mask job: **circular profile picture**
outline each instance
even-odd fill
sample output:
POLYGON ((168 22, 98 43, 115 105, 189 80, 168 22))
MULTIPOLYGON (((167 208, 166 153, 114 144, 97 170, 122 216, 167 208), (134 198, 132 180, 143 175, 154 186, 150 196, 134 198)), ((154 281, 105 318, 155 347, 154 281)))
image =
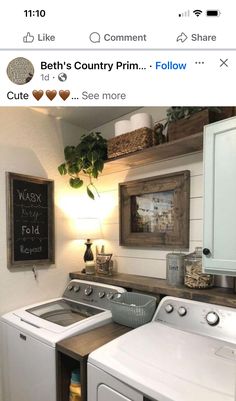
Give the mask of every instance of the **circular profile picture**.
POLYGON ((26 84, 32 80, 34 73, 34 69, 33 64, 27 59, 22 57, 18 57, 9 62, 7 69, 7 74, 9 79, 14 83, 18 85, 22 85, 26 84))

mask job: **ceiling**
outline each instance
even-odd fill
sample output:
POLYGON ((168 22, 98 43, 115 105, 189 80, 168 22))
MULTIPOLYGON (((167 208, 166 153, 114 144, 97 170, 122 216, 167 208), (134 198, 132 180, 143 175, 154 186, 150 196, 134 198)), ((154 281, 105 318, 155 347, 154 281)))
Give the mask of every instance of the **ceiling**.
POLYGON ((60 107, 38 108, 33 108, 33 110, 41 113, 53 116, 57 118, 63 119, 71 123, 79 126, 89 131, 102 125, 110 121, 114 120, 134 111, 140 108, 138 107, 60 107))

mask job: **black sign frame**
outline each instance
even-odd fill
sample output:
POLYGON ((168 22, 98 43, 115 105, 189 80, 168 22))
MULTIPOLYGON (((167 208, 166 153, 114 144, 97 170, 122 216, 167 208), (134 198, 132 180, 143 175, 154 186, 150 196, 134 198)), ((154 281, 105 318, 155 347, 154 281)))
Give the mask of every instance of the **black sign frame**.
POLYGON ((10 172, 6 173, 7 179, 7 233, 8 267, 18 267, 39 265, 49 265, 55 263, 54 202, 54 181, 42 178, 15 173, 10 172))

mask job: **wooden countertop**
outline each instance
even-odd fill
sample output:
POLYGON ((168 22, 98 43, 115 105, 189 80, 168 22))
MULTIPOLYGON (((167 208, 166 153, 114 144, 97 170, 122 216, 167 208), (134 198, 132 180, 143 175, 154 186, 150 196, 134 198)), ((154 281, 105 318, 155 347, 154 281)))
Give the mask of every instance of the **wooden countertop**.
POLYGON ((183 285, 181 286, 175 287, 168 285, 166 280, 162 279, 148 277, 121 273, 115 274, 111 276, 93 275, 87 275, 78 271, 79 272, 70 272, 70 279, 80 279, 98 282, 113 285, 124 287, 136 291, 140 291, 155 294, 159 294, 163 296, 167 295, 179 297, 226 306, 232 307, 236 307, 236 295, 232 289, 216 287, 207 289, 191 289, 183 285))
POLYGON ((75 359, 79 360, 85 358, 93 351, 112 340, 132 330, 131 328, 117 324, 112 322, 103 326, 99 327, 73 337, 68 338, 57 343, 57 350, 75 359))

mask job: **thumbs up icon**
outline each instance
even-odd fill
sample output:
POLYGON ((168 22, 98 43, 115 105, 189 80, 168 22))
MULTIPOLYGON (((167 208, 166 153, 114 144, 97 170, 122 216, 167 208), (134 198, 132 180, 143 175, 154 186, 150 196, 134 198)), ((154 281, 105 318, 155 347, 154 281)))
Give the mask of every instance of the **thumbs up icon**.
POLYGON ((27 32, 26 36, 23 37, 23 42, 26 43, 32 43, 34 40, 34 36, 29 33, 31 32, 27 32))

